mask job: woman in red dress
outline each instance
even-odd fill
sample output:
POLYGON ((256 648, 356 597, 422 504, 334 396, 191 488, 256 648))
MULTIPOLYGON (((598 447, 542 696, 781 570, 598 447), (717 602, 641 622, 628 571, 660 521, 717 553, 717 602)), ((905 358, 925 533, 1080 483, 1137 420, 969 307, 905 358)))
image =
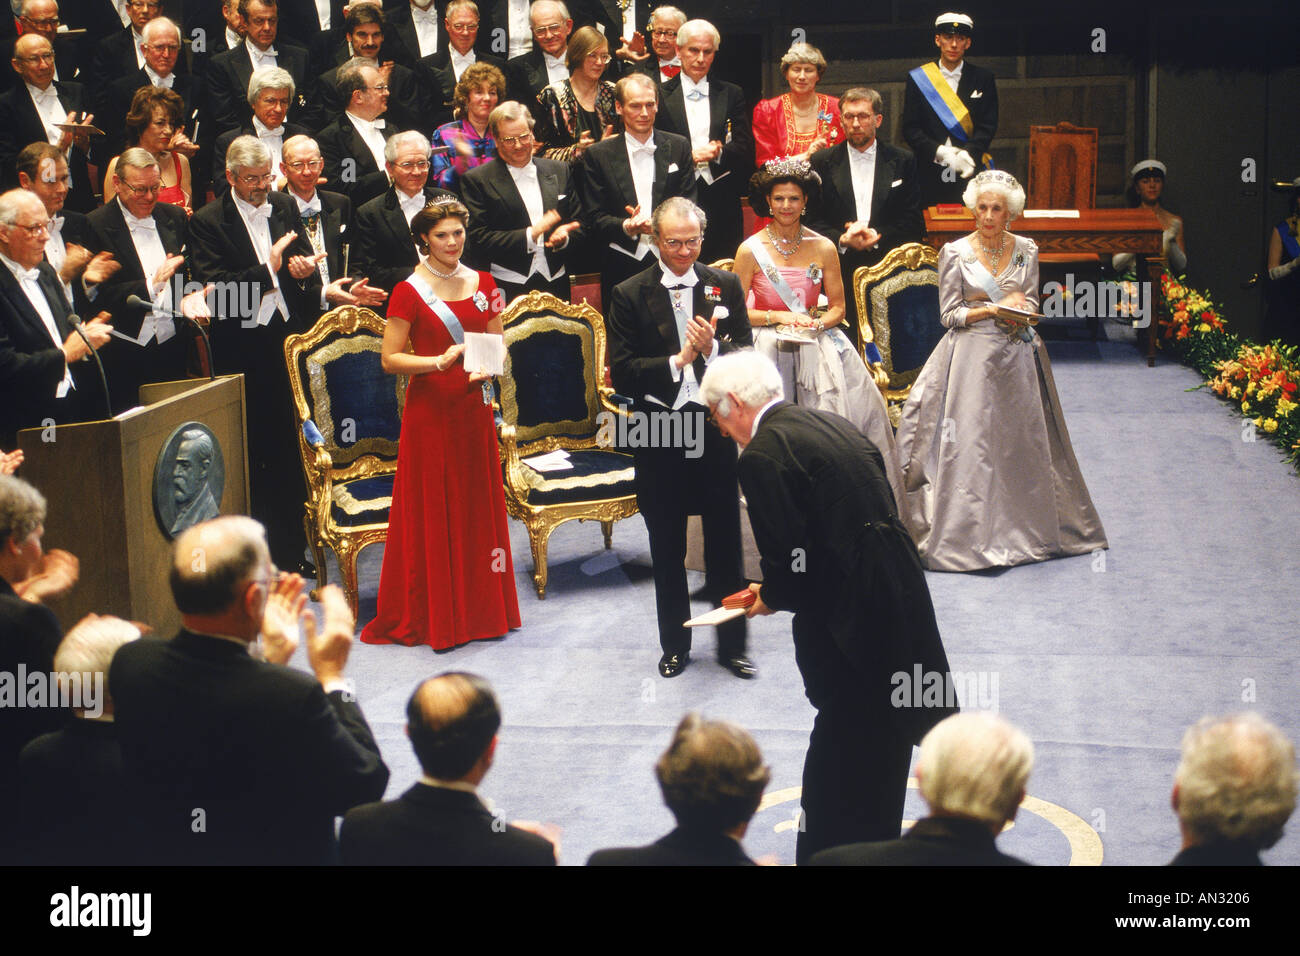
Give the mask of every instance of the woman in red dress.
POLYGON ((821 52, 807 43, 794 43, 782 58, 780 66, 790 92, 758 103, 753 112, 753 131, 756 149, 756 165, 761 168, 767 160, 790 156, 805 160, 818 149, 839 143, 845 139, 836 98, 815 91, 827 65, 821 52))
POLYGON ((490 275, 460 265, 469 213, 457 200, 430 203, 413 217, 410 230, 424 257, 412 275, 391 291, 383 350, 384 370, 410 376, 403 417, 397 469, 379 589, 377 617, 364 628, 360 639, 368 643, 428 644, 440 651, 476 640, 497 637, 520 625, 500 465, 486 376, 468 374, 462 365, 463 332, 501 334, 503 299, 490 275))

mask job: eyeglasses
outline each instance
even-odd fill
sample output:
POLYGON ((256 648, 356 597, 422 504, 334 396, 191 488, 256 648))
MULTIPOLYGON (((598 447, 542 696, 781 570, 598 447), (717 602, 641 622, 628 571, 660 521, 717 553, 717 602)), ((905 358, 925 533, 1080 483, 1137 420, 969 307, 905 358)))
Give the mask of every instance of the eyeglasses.
POLYGON ((34 225, 27 225, 19 223, 14 223, 13 226, 25 230, 31 238, 39 237, 43 233, 48 235, 50 220, 47 220, 34 225))
POLYGON ((159 195, 163 187, 161 183, 150 186, 136 186, 124 181, 120 181, 121 185, 133 194, 137 196, 146 195, 159 195))
POLYGON ((418 161, 410 161, 394 164, 397 168, 401 169, 405 172, 416 172, 425 171, 429 169, 431 165, 429 160, 420 160, 418 161))
POLYGON ((841 112, 841 119, 845 124, 858 123, 869 124, 874 120, 877 114, 871 113, 845 113, 841 112))
POLYGON ((702 243, 702 236, 697 236, 687 239, 662 239, 661 241, 664 246, 671 251, 677 251, 683 248, 690 250, 695 250, 699 249, 702 243))
POLYGON ((156 52, 166 54, 178 54, 181 47, 177 44, 152 44, 146 43, 141 45, 156 52))
POLYGON ((60 17, 44 18, 39 19, 28 16, 23 16, 20 18, 37 28, 56 28, 60 25, 61 21, 60 17))
POLYGON ((128 7, 135 10, 159 10, 162 4, 156 0, 130 0, 127 4, 128 7))
POLYGON ((558 35, 562 33, 564 29, 564 24, 552 24, 533 27, 533 32, 535 36, 541 36, 558 35))
POLYGON ((512 148, 531 143, 534 139, 533 134, 531 132, 510 137, 502 137, 497 139, 498 145, 503 144, 512 148))
POLYGON ((323 168, 323 159, 316 159, 308 161, 298 161, 285 164, 290 169, 299 173, 323 168))
POLYGON ((589 54, 587 58, 593 60, 597 63, 603 65, 609 63, 612 57, 607 53, 601 54, 592 53, 594 54, 589 54))
POLYGON ((460 34, 469 34, 475 32, 479 26, 478 20, 467 23, 460 23, 448 24, 448 28, 450 32, 460 34))
POLYGON ((13 58, 20 62, 55 63, 55 57, 52 51, 48 53, 41 53, 13 58))
POLYGON ((675 39, 678 31, 666 29, 661 29, 657 30, 653 30, 651 33, 652 38, 659 39, 675 39))
POLYGON ((387 84, 379 84, 372 87, 367 87, 367 89, 372 91, 381 93, 384 92, 388 92, 390 88, 387 84))
POLYGON ((275 173, 270 172, 262 174, 242 174, 236 177, 240 182, 246 185, 253 185, 273 181, 275 177, 275 173))

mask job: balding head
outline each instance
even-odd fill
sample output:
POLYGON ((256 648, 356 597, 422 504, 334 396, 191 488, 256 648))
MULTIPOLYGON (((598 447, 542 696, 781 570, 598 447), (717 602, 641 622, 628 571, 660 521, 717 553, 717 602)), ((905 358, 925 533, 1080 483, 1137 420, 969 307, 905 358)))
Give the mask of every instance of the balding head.
POLYGON ((200 631, 226 634, 251 640, 259 631, 272 569, 263 525, 253 519, 243 516, 224 516, 187 528, 175 541, 170 577, 171 592, 187 626, 200 631), (204 620, 222 622, 220 631, 198 623, 204 620))
POLYGON ((463 780, 477 785, 490 767, 496 735, 501 723, 501 714, 496 697, 489 683, 479 676, 461 672, 449 672, 427 680, 416 688, 407 705, 407 731, 424 772, 435 779, 448 782, 463 780))
POLYGON ((38 33, 26 33, 15 42, 13 58, 11 64, 22 80, 42 90, 46 89, 53 80, 55 68, 53 48, 49 39, 38 33))

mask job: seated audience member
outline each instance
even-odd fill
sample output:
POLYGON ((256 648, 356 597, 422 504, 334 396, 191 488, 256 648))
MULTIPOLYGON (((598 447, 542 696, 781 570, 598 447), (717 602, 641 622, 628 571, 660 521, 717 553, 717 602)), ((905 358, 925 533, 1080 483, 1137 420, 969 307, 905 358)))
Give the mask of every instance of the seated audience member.
POLYGON ((129 858, 128 829, 123 824, 134 812, 124 797, 121 753, 107 678, 110 662, 119 647, 141 637, 138 626, 115 617, 88 615, 67 633, 54 655, 53 669, 81 696, 73 700, 73 718, 63 729, 38 737, 23 748, 18 763, 19 819, 26 848, 26 862, 43 865, 117 865, 129 858))
MULTIPOLYGON (((497 67, 504 75, 507 67, 506 60, 477 51, 474 47, 478 40, 480 21, 479 9, 474 0, 451 0, 446 7, 444 23, 448 34, 448 44, 419 61, 418 68, 424 73, 423 85, 428 93, 436 125, 440 125, 451 118, 454 108, 455 89, 466 69, 477 62, 497 67)), ((504 92, 499 99, 506 99, 504 92)))
POLYGON ((50 143, 38 142, 25 147, 19 154, 15 162, 20 187, 38 196, 44 205, 50 221, 45 247, 45 258, 58 275, 66 296, 78 313, 85 313, 88 308, 83 288, 78 281, 91 261, 86 214, 64 209, 68 191, 67 163, 62 152, 50 143))
POLYGON ((488 123, 489 115, 506 93, 504 76, 498 68, 489 64, 475 64, 466 69, 456 86, 454 97, 454 121, 438 127, 431 139, 431 147, 448 147, 447 151, 432 156, 430 179, 439 187, 459 194, 460 178, 470 170, 489 162, 497 156, 497 148, 488 123))
MULTIPOLYGON (((187 153, 193 145, 184 132, 184 102, 178 94, 166 88, 147 86, 137 90, 125 119, 125 141, 127 148, 139 147, 149 152, 157 161, 161 176, 157 198, 160 202, 180 207, 188 215, 194 212, 192 177, 187 153)), ((117 156, 108 162, 104 185, 104 196, 112 196, 117 156)))
POLYGON ((402 50, 400 43, 385 43, 384 13, 376 3, 357 3, 352 5, 347 17, 345 38, 335 51, 333 61, 317 80, 317 90, 322 118, 338 116, 345 109, 346 99, 339 96, 337 81, 338 70, 355 56, 372 62, 379 70, 389 93, 385 119, 388 124, 396 124, 396 129, 419 129, 430 132, 437 124, 426 74, 400 62, 393 62, 389 49, 402 50))
POLYGON ((1176 771, 1171 800, 1182 833, 1182 847, 1170 866, 1262 866, 1258 852, 1276 845, 1296 805, 1298 778, 1294 747, 1277 727, 1256 713, 1248 712, 1219 718, 1206 717, 1187 730, 1182 741, 1182 758, 1176 771))
POLYGON ((369 286, 364 276, 354 281, 343 274, 343 245, 353 241, 353 234, 349 230, 353 223, 352 204, 345 195, 318 188, 318 178, 324 165, 316 141, 307 136, 294 136, 285 141, 280 167, 286 182, 285 190, 297 204, 299 216, 298 232, 312 247, 316 260, 315 267, 322 281, 317 317, 329 309, 340 305, 359 305, 378 309, 386 299, 387 291, 369 286))
POLYGON ((14 43, 11 64, 21 82, 0 97, 0 183, 7 187, 16 186, 15 160, 21 150, 32 142, 51 142, 66 155, 71 180, 67 207, 79 212, 88 213, 95 205, 93 185, 90 181, 87 166, 90 137, 88 132, 59 129, 59 124, 93 122, 93 114, 88 113, 89 100, 80 83, 54 80, 54 53, 49 41, 39 34, 24 34, 14 43))
POLYGON ((677 821, 677 828, 656 842, 644 847, 599 850, 591 856, 587 865, 686 866, 754 865, 740 844, 772 776, 754 739, 740 727, 723 721, 706 721, 689 712, 677 726, 672 742, 656 764, 655 771, 665 802, 677 821))
MULTIPOLYGON (((89 355, 90 348, 70 323, 71 308, 54 268, 45 261, 48 214, 42 200, 31 191, 16 189, 0 195, 0 445, 14 446, 17 430, 43 424, 48 418, 60 424, 104 415, 104 398, 95 370, 79 361, 89 355)), ((104 346, 110 339, 109 315, 103 312, 85 324, 83 331, 95 349, 104 346)), ((117 264, 100 260, 82 272, 82 280, 90 286, 110 275, 117 264)))
POLYGON ((593 26, 579 28, 569 40, 566 57, 569 78, 542 89, 536 110, 538 118, 537 137, 547 158, 576 163, 591 144, 614 135, 619 124, 614 83, 607 79, 610 58, 608 41, 593 26))
POLYGON ((170 576, 171 589, 182 618, 182 630, 170 640, 145 638, 119 648, 109 674, 129 796, 137 810, 142 861, 196 864, 321 864, 335 859, 334 818, 354 806, 381 797, 389 774, 360 708, 343 677, 356 623, 338 586, 323 588, 324 626, 306 611, 301 577, 278 574, 271 562, 263 527, 251 518, 229 515, 187 528, 176 540, 170 576), (300 621, 312 676, 285 666, 298 644, 300 621), (252 655, 259 638, 262 661, 252 655))
POLYGON ((308 51, 301 46, 277 40, 280 11, 276 0, 240 0, 238 7, 245 34, 244 38, 238 45, 212 56, 205 73, 214 120, 218 133, 248 125, 250 114, 242 92, 247 90, 253 71, 267 67, 278 67, 288 71, 293 78, 297 93, 289 109, 289 120, 315 131, 317 121, 308 51))
MULTIPOLYGON (((78 564, 70 554, 56 550, 43 554, 41 542, 46 508, 45 498, 25 481, 0 473, 0 672, 15 675, 21 666, 30 674, 51 674, 62 633, 56 617, 40 600, 68 592, 77 579, 78 564)), ((13 862, 15 835, 16 770, 19 752, 31 740, 61 727, 67 716, 55 708, 25 707, 0 707, 0 863, 13 862)))
POLYGON ((357 214, 357 237, 353 252, 356 270, 380 288, 390 291, 413 272, 420 260, 409 223, 426 204, 441 196, 454 198, 453 194, 427 185, 430 169, 428 140, 417 131, 408 131, 392 137, 385 146, 385 168, 393 183, 385 192, 361 206, 357 214))
POLYGON ((489 118, 489 128, 498 145, 498 160, 470 171, 461 181, 462 198, 469 212, 469 242, 466 257, 475 268, 489 271, 508 300, 533 289, 548 292, 562 299, 568 299, 568 265, 580 238, 580 205, 569 164, 533 156, 532 117, 523 105, 509 100, 494 109, 489 118))
MULTIPOLYGON (((237 129, 227 130, 217 137, 214 148, 217 170, 224 169, 225 157, 231 143, 240 136, 252 135, 264 144, 272 154, 272 169, 278 171, 283 157, 283 143, 293 136, 309 134, 302 125, 284 122, 295 93, 293 77, 288 72, 276 67, 255 70, 249 80, 247 98, 253 114, 249 123, 237 129)), ((213 188, 216 196, 222 196, 229 188, 229 184, 221 174, 214 177, 213 188)))
MULTIPOLYGON (((189 74, 176 72, 181 50, 181 33, 176 23, 165 17, 157 17, 146 24, 142 32, 144 65, 139 69, 115 80, 107 88, 95 91, 96 113, 103 122, 99 125, 106 135, 95 144, 100 163, 125 149, 123 118, 128 114, 137 91, 142 87, 167 88, 180 96, 183 102, 182 119, 177 129, 198 133, 209 146, 216 132, 206 115, 206 89, 202 81, 189 74)), ((182 141, 179 137, 175 148, 194 162, 200 146, 186 136, 182 141)))
POLYGON ((340 831, 340 855, 344 865, 415 865, 438 866, 471 865, 555 866, 555 845, 539 834, 496 820, 477 796, 477 789, 493 763, 502 713, 489 682, 473 674, 450 672, 422 682, 408 701, 406 730, 424 773, 418 782, 396 800, 360 805, 347 813, 340 831))
POLYGON ((850 844, 819 851, 810 858, 810 865, 991 866, 1025 865, 1023 861, 998 851, 994 838, 1015 818, 1033 763, 1033 746, 1027 737, 1004 719, 988 712, 951 715, 932 728, 922 740, 915 775, 931 814, 915 823, 903 836, 895 840, 850 844))
POLYGON ((382 118, 387 110, 389 91, 381 72, 372 61, 355 57, 338 69, 337 84, 340 98, 346 105, 344 112, 321 130, 316 137, 325 162, 325 177, 333 188, 349 197, 358 210, 366 201, 382 194, 388 181, 384 168, 387 141, 399 130, 382 118))

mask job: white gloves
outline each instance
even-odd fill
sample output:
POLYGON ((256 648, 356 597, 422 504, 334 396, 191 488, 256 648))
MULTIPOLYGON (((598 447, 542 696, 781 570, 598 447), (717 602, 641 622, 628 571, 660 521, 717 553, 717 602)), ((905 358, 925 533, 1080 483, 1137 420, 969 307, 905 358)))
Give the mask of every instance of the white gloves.
POLYGON ((1285 264, 1277 266, 1269 270, 1269 279, 1277 281, 1285 278, 1300 268, 1300 258, 1296 258, 1285 264))
POLYGON ((936 148, 935 161, 953 170, 964 179, 970 178, 976 170, 976 165, 969 153, 956 147, 945 144, 936 148))

